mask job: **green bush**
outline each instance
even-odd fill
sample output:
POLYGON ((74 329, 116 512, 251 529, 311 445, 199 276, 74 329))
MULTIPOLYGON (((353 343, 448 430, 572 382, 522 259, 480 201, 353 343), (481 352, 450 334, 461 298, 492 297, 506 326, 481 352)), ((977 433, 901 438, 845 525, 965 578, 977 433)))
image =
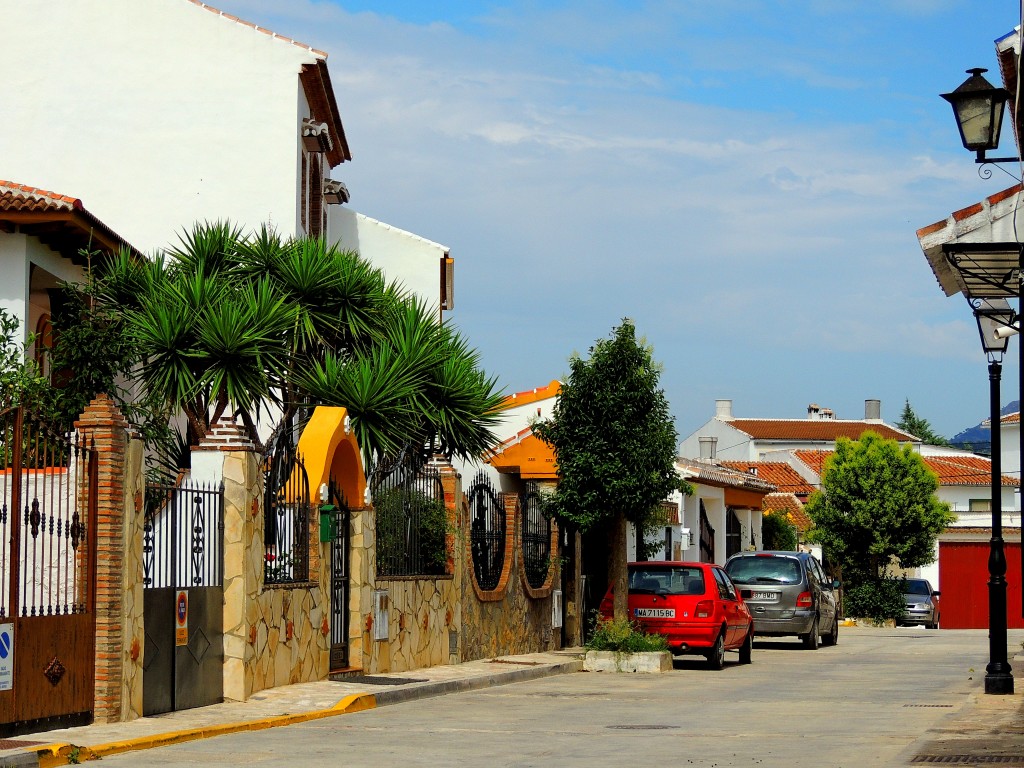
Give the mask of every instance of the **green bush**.
POLYGON ((879 624, 889 620, 900 620, 905 614, 904 579, 885 578, 877 581, 869 581, 846 589, 844 597, 845 615, 853 617, 870 619, 879 624))
POLYGON ((593 632, 591 637, 586 644, 587 650, 629 653, 656 651, 664 651, 668 649, 667 640, 663 635, 645 633, 637 623, 626 620, 606 620, 598 616, 595 621, 593 632))
POLYGON ((762 538, 764 550, 796 551, 798 544, 797 528, 787 520, 787 516, 781 512, 771 512, 763 515, 762 526, 762 538))

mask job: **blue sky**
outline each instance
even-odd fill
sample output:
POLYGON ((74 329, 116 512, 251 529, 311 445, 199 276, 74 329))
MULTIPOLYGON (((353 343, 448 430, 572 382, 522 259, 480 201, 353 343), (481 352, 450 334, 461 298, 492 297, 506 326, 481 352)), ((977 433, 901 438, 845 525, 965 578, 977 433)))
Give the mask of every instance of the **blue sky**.
MULTIPOLYGON (((629 316, 653 348, 681 438, 713 416, 715 398, 732 398, 737 417, 801 418, 810 402, 834 409, 839 418, 861 418, 865 399, 881 399, 883 419, 897 421, 905 399, 942 434, 951 435, 987 416, 987 372, 973 320, 963 299, 944 298, 918 246, 914 231, 1013 183, 1007 176, 983 180, 959 142, 949 106, 937 96, 960 85, 969 66, 996 68, 993 41, 1019 24, 1019 5, 963 0, 805 0, 686 2, 389 2, 222 0, 213 5, 325 51, 354 159, 333 173, 347 183, 355 210, 449 246, 457 264, 455 321, 482 354, 485 368, 511 393, 566 376, 568 361, 629 316)), ((1015 342, 1011 344, 1003 402, 1017 398, 1015 342)))

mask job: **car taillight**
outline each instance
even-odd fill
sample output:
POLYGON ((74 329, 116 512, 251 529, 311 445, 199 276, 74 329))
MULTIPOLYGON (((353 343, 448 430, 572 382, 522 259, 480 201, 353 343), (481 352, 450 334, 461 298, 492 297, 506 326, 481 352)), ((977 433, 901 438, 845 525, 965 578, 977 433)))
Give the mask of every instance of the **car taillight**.
POLYGON ((797 608, 807 608, 812 607, 813 603, 811 592, 805 591, 800 594, 797 599, 796 604, 797 608))
POLYGON ((711 617, 714 611, 714 603, 710 600, 702 600, 697 603, 694 614, 696 618, 707 618, 711 617))

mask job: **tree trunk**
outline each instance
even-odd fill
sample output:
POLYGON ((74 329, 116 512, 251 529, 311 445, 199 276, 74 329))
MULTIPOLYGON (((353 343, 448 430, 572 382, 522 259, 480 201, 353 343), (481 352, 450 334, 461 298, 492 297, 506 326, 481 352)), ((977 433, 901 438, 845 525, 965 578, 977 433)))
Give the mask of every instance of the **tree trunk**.
POLYGON ((628 619, 628 585, 626 519, 624 514, 620 511, 616 511, 611 521, 608 570, 609 582, 613 587, 613 605, 614 617, 616 621, 628 619))

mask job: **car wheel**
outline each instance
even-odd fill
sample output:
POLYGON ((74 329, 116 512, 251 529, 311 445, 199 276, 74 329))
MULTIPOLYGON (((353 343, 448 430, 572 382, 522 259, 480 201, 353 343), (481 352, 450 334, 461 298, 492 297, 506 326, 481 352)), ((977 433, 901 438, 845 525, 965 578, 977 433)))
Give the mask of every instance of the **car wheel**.
POLYGON ((724 666, 725 653, 724 638, 725 630, 723 627, 707 657, 708 666, 714 670, 721 670, 724 666))
POLYGON ((822 640, 824 645, 829 646, 835 646, 838 641, 839 623, 838 618, 838 614, 836 614, 833 619, 833 624, 830 633, 823 636, 822 640))
POLYGON ((752 653, 753 629, 751 629, 739 650, 739 660, 740 664, 750 664, 752 661, 752 653))
POLYGON ((810 630, 806 635, 802 636, 803 644, 805 649, 816 650, 819 646, 819 630, 818 617, 815 615, 810 630))

